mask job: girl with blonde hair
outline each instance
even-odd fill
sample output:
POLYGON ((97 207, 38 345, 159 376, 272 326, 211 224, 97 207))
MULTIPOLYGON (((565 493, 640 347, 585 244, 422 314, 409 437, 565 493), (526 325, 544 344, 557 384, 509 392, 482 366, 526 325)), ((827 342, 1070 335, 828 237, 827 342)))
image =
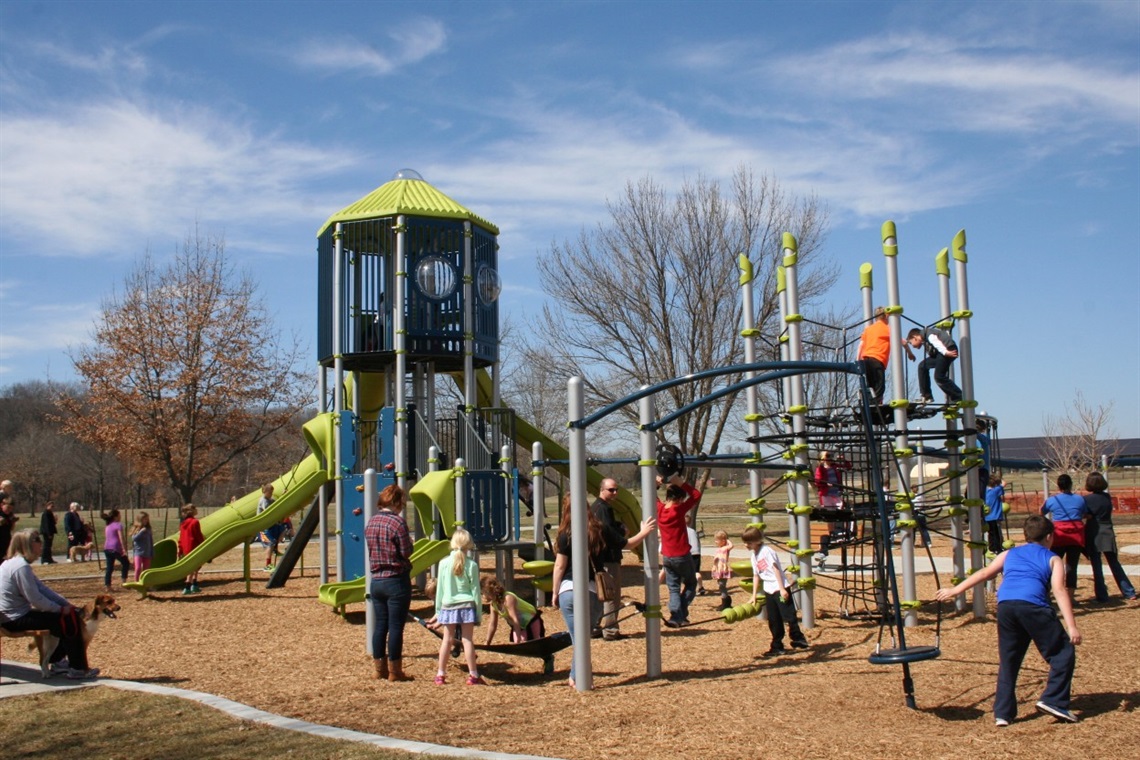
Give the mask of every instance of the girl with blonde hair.
POLYGON ((472 556, 475 546, 470 534, 464 528, 456 528, 451 538, 451 554, 439 564, 437 575, 436 600, 436 614, 428 623, 431 628, 442 628, 442 639, 439 652, 438 672, 434 684, 443 685, 446 681, 446 670, 454 640, 455 628, 458 627, 469 672, 467 685, 486 685, 478 672, 473 637, 474 626, 481 622, 482 607, 478 565, 472 556))

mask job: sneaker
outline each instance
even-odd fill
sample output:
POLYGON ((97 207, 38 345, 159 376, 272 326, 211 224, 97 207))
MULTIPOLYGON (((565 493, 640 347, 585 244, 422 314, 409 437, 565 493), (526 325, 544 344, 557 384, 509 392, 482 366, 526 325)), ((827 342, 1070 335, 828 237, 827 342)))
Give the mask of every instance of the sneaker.
POLYGON ((198 584, 194 583, 190 588, 190 593, 197 594, 197 593, 201 593, 201 589, 198 584))
POLYGON ((685 618, 678 621, 677 621, 680 627, 683 627, 691 625, 691 623, 689 619, 685 618))
POLYGON ((718 607, 718 611, 723 611, 732 608, 732 604, 731 599, 723 599, 718 607))
POLYGON ((1075 723, 1079 721, 1078 717, 1066 709, 1050 705, 1042 701, 1038 701, 1035 706, 1039 711, 1047 713, 1061 720, 1068 722, 1075 723))
POLYGON ((182 595, 189 595, 193 593, 191 589, 191 587, 184 587, 182 591, 182 595))
POLYGON ((676 620, 670 618, 664 621, 665 626, 672 628, 681 628, 681 623, 676 620))
POLYGON ((603 639, 606 641, 618 641, 626 637, 618 631, 603 631, 603 639))
POLYGON ((65 562, 69 563, 73 563, 74 561, 74 560, 69 558, 65 560, 67 561, 65 562))
POLYGON ((71 669, 67 672, 66 677, 72 680, 85 680, 97 678, 100 672, 98 668, 90 668, 92 669, 85 670, 71 669))
POLYGON ((466 681, 466 685, 472 686, 477 685, 487 685, 485 681, 479 676, 473 675, 469 675, 466 681))
POLYGON ((444 675, 437 675, 434 679, 434 685, 446 685, 446 680, 444 675))
POLYGON ((761 654, 761 656, 765 658, 770 658, 779 656, 785 654, 786 650, 782 647, 778 648, 772 648, 761 654))
POLYGON ((997 717, 999 718, 995 718, 995 727, 1007 727, 1010 725, 1010 721, 1004 718, 997 717))
POLYGON ((263 569, 264 572, 273 572, 275 568, 273 565, 265 565, 263 569))
POLYGON ((591 639, 601 639, 603 636, 603 632, 601 628, 593 628, 591 631, 591 639))
POLYGON ((66 657, 57 662, 50 663, 49 668, 49 672, 50 676, 65 675, 69 673, 71 669, 66 657))
POLYGON ((794 648, 801 649, 806 649, 810 648, 810 644, 805 640, 792 640, 790 645, 794 648))
POLYGON ((933 403, 933 398, 929 396, 920 396, 920 403, 929 404, 933 403))

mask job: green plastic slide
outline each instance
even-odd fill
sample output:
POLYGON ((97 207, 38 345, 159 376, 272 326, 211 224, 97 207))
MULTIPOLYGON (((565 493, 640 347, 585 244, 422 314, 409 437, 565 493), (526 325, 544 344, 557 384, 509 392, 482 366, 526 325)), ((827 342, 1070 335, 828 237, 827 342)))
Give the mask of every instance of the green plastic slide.
POLYGON ((260 488, 203 518, 200 525, 205 538, 201 545, 184 557, 177 558, 178 535, 174 534, 156 543, 151 568, 142 573, 138 582, 128 582, 124 587, 142 590, 178 582, 202 566, 299 510, 309 503, 323 484, 329 480, 329 471, 320 464, 324 460, 331 469, 336 420, 332 413, 323 413, 303 425, 303 433, 312 453, 287 473, 273 482, 275 497, 273 504, 259 515, 256 510, 261 495, 260 488))

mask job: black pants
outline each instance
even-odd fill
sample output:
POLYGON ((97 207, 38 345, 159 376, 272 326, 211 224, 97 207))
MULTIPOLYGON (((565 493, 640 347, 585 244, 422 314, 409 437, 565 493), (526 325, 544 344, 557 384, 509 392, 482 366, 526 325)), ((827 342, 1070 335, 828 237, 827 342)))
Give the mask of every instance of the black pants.
POLYGON ((1052 608, 1021 601, 1006 601, 998 604, 997 615, 999 655, 1000 660, 993 715, 1011 722, 1017 715, 1016 686, 1019 671, 1030 642, 1034 643, 1050 669, 1046 686, 1040 697, 1041 702, 1067 710, 1070 704, 1071 686, 1075 665, 1075 649, 1052 608))
POLYGON ((796 608, 791 596, 785 602, 778 592, 766 593, 765 607, 768 617, 768 623, 772 639, 771 649, 776 650, 783 649, 784 628, 786 624, 789 637, 794 642, 807 642, 798 624, 796 608))
POLYGON ((46 564, 53 564, 55 561, 53 557, 52 546, 54 535, 41 534, 41 538, 43 542, 43 548, 41 558, 41 563, 46 564))
POLYGON ((882 403, 885 387, 885 368, 883 364, 876 359, 868 357, 863 360, 864 369, 868 386, 872 395, 871 404, 877 405, 882 403))
POLYGON ((60 613, 55 613, 33 610, 20 618, 3 624, 4 628, 13 632, 33 630, 46 630, 61 640, 55 651, 49 655, 49 662, 56 662, 67 656, 70 668, 86 671, 88 667, 86 650, 82 636, 81 621, 76 622, 74 631, 69 630, 66 636, 60 613))
POLYGON ((949 371, 954 359, 938 353, 934 353, 925 357, 918 366, 918 379, 921 396, 932 398, 930 379, 930 370, 934 369, 934 379, 945 395, 947 403, 956 403, 962 399, 962 390, 949 378, 949 371))
POLYGON ((1000 554, 1003 550, 1003 534, 1000 520, 986 521, 988 536, 988 545, 989 551, 995 554, 1000 554))

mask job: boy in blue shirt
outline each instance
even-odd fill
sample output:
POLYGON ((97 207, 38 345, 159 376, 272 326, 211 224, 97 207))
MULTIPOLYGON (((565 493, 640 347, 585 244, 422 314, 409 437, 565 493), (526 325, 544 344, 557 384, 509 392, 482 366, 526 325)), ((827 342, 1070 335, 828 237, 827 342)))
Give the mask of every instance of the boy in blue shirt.
POLYGON ((984 499, 986 509, 985 520, 988 531, 988 549, 994 555, 1000 554, 1003 550, 1002 521, 1004 517, 1004 483, 998 475, 991 475, 989 479, 984 499))
POLYGON ((1078 718, 1069 709, 1072 679, 1075 667, 1075 645, 1081 644, 1081 636, 1076 626, 1071 601, 1065 585, 1065 568, 1062 560, 1051 551, 1053 524, 1041 515, 1030 515, 1023 524, 1026 543, 1002 553, 987 567, 971 575, 953 588, 941 588, 937 593, 938 601, 949 601, 959 594, 1002 573, 1003 580, 997 594, 997 610, 999 669, 994 706, 995 726, 1006 727, 1016 716, 1016 682, 1022 662, 1031 640, 1050 667, 1047 683, 1036 708, 1066 722, 1077 722, 1078 718), (1049 602, 1050 588, 1064 620, 1063 630, 1049 602))

